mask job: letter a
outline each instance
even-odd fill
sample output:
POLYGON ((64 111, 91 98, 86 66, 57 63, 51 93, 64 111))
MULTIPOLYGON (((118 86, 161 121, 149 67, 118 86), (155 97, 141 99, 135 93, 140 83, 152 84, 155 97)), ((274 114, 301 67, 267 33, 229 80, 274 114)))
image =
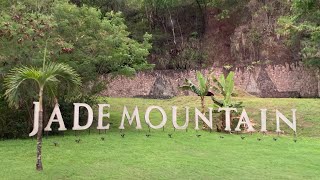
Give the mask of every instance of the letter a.
POLYGON ((64 124, 60 109, 59 110, 59 106, 60 105, 56 104, 50 118, 48 123, 45 129, 45 131, 52 131, 51 126, 53 121, 54 122, 58 122, 60 127, 59 128, 58 130, 60 131, 64 131, 68 129, 65 128, 65 124, 64 124), (54 119, 56 115, 57 119, 54 119))

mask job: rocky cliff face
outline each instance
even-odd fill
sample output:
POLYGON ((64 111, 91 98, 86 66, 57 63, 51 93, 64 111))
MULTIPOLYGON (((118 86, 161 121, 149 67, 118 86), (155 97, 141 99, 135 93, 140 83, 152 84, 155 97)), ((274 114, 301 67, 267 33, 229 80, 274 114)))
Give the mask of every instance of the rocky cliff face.
POLYGON ((277 24, 277 19, 287 11, 287 7, 284 1, 270 0, 250 0, 243 8, 229 15, 231 17, 218 20, 216 15, 220 12, 215 9, 208 10, 207 17, 207 30, 205 34, 204 45, 207 49, 209 60, 216 66, 227 66, 252 68, 256 66, 265 65, 276 65, 288 63, 296 63, 299 61, 298 50, 293 48, 288 48, 285 44, 285 39, 276 34, 277 24))

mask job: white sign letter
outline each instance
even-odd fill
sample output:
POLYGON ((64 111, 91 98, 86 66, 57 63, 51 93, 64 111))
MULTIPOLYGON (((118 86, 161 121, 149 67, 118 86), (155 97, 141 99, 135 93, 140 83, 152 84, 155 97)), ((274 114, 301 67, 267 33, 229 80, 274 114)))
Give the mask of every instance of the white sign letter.
POLYGON ((195 110, 195 115, 196 125, 195 129, 198 130, 199 130, 198 123, 199 125, 199 116, 203 122, 208 125, 211 130, 212 128, 212 112, 213 108, 208 108, 209 110, 209 120, 207 119, 205 115, 200 112, 196 107, 195 110))
POLYGON ((182 130, 187 128, 188 127, 189 117, 189 107, 185 107, 186 111, 186 115, 185 124, 183 126, 179 126, 177 123, 177 108, 178 107, 174 106, 172 108, 172 122, 175 129, 179 129, 182 130))
POLYGON ((104 114, 104 107, 106 107, 110 108, 110 105, 108 104, 98 104, 99 109, 98 120, 98 125, 97 129, 101 130, 108 129, 109 129, 110 125, 109 123, 105 126, 103 126, 103 118, 105 117, 110 118, 110 113, 108 113, 104 114))
POLYGON ((230 123, 231 119, 230 121, 231 117, 231 111, 233 111, 237 112, 237 109, 235 108, 220 108, 219 107, 218 112, 225 110, 226 111, 225 114, 225 124, 226 126, 225 131, 231 131, 231 121, 230 123))
POLYGON ((247 130, 250 132, 255 131, 252 126, 248 116, 244 108, 243 110, 239 120, 238 124, 235 130, 236 131, 241 131, 240 126, 242 124, 247 124, 248 128, 247 130), (242 120, 244 119, 245 121, 242 120))
POLYGON ((29 137, 36 135, 38 131, 39 123, 39 113, 40 109, 39 104, 40 106, 39 102, 33 102, 34 106, 35 104, 34 111, 34 125, 33 130, 29 135, 29 137))
POLYGON ((164 124, 165 126, 167 120, 167 116, 165 112, 161 107, 157 106, 151 106, 147 108, 145 115, 145 120, 148 125, 152 128, 155 129, 159 129, 163 127, 164 127, 164 124), (158 109, 160 112, 162 116, 162 122, 157 126, 152 125, 149 118, 150 114, 150 112, 154 109, 158 109))
POLYGON ((136 129, 142 129, 139 115, 138 107, 136 106, 132 115, 131 117, 128 111, 126 106, 124 106, 124 110, 123 111, 121 124, 119 128, 120 129, 125 129, 124 126, 124 122, 126 117, 128 119, 129 125, 132 125, 134 119, 136 119, 136 129))
POLYGON ((266 116, 267 109, 261 109, 261 132, 267 132, 266 126, 266 122, 267 114, 266 116))
POLYGON ((63 120, 60 109, 59 110, 59 105, 57 104, 56 103, 53 111, 51 115, 48 123, 45 129, 43 130, 48 131, 52 131, 51 126, 53 122, 57 122, 59 123, 59 127, 58 129, 59 131, 63 131, 67 130, 63 121, 63 120), (57 117, 57 119, 53 119, 56 117, 57 117))
POLYGON ((296 109, 291 109, 292 113, 292 122, 293 120, 292 124, 282 113, 277 110, 276 109, 276 114, 277 128, 276 132, 281 132, 280 127, 280 119, 282 119, 290 128, 294 130, 295 133, 296 131, 296 113, 295 115, 296 109))
POLYGON ((87 104, 83 103, 74 103, 74 125, 72 129, 75 130, 84 130, 90 127, 93 121, 93 111, 91 107, 87 104), (79 125, 79 115, 80 107, 84 107, 86 108, 88 112, 88 116, 87 123, 86 125, 82 126, 79 125))

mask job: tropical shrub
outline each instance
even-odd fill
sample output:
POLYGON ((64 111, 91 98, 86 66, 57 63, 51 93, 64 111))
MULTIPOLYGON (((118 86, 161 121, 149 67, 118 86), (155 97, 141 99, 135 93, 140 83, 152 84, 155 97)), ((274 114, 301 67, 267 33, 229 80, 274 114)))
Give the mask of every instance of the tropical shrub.
MULTIPOLYGON (((214 86, 212 87, 214 92, 222 95, 224 99, 220 99, 214 96, 210 96, 214 104, 213 105, 214 107, 219 108, 227 107, 234 108, 241 108, 242 106, 242 102, 232 102, 232 97, 237 95, 234 92, 234 72, 230 71, 226 78, 223 73, 218 79, 214 76, 212 74, 213 83, 214 81, 214 86)), ((217 131, 220 132, 224 130, 225 126, 225 113, 223 112, 219 112, 220 114, 219 120, 216 125, 217 131)), ((218 113, 218 110, 214 112, 218 113)))

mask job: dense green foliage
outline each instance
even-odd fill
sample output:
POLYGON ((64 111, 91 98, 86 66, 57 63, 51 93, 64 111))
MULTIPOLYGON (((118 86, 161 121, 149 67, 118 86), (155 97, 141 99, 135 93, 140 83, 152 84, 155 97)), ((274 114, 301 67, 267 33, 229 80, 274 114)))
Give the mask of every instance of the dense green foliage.
POLYGON ((291 44, 299 43, 301 50, 301 57, 308 65, 320 67, 320 0, 293 0, 291 3, 291 10, 290 14, 279 19, 279 23, 281 26, 279 32, 284 35, 289 36, 291 40, 291 44))
POLYGON ((53 2, 49 1, 45 4, 38 5, 38 7, 26 3, 12 3, 7 11, 2 11, 0 31, 1 29, 1 68, 5 71, 18 64, 25 64, 37 65, 37 62, 41 61, 41 51, 44 47, 45 41, 48 41, 49 58, 53 61, 65 62, 75 68, 81 74, 84 79, 84 83, 94 82, 99 74, 130 71, 131 74, 138 70, 150 69, 152 66, 146 63, 146 58, 149 53, 151 35, 145 34, 141 43, 128 37, 129 33, 122 17, 120 13, 109 12, 103 15, 100 10, 87 6, 77 7, 63 0, 53 2))
POLYGON ((151 63, 155 63, 157 69, 183 69, 202 68, 212 62, 208 58, 207 53, 203 47, 204 36, 207 26, 207 12, 210 8, 214 8, 218 9, 217 19, 221 19, 229 17, 229 13, 233 13, 244 7, 248 1, 224 0, 123 0, 119 1, 87 0, 72 0, 72 2, 82 7, 85 4, 98 8, 105 12, 111 11, 111 10, 124 12, 123 13, 133 38, 136 39, 140 39, 145 31, 152 33, 153 37, 153 43, 152 54, 149 59, 151 63))

